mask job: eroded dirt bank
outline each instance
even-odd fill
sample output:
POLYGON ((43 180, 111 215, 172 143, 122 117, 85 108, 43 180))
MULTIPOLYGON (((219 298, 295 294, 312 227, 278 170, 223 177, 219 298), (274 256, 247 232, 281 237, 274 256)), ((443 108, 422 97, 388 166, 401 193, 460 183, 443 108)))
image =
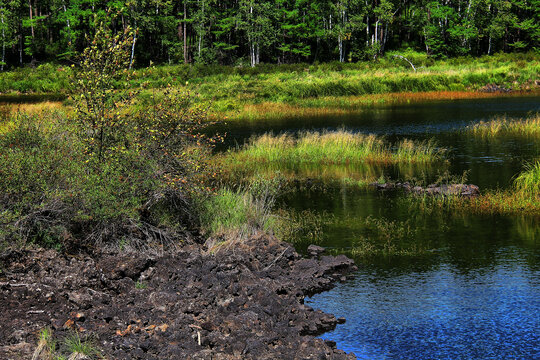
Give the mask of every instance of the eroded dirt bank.
POLYGON ((0 258, 0 305, 0 359, 30 359, 35 349, 39 330, 49 326, 58 341, 75 330, 92 337, 106 359, 354 359, 354 354, 347 354, 313 336, 334 328, 340 319, 302 304, 304 296, 331 288, 334 281, 341 280, 356 267, 346 256, 303 259, 289 245, 262 235, 214 254, 204 254, 197 245, 174 254, 156 258, 110 254, 70 257, 48 250, 5 253, 0 258))

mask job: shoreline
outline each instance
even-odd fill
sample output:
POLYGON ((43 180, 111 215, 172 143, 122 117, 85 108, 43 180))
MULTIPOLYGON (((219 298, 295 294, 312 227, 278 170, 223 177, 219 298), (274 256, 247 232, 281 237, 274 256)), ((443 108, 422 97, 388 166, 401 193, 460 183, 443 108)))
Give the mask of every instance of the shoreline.
POLYGON ((540 86, 526 90, 512 90, 507 92, 501 91, 489 92, 476 90, 456 91, 443 90, 439 91, 413 92, 398 92, 349 96, 325 97, 301 99, 299 104, 291 104, 283 102, 264 102, 257 104, 245 104, 242 109, 236 112, 223 112, 212 116, 213 121, 223 117, 231 122, 273 120, 308 117, 328 117, 354 115, 368 109, 373 109, 378 107, 415 104, 443 101, 478 99, 524 97, 531 97, 540 96, 540 86), (310 105, 309 101, 322 103, 320 105, 310 105))
POLYGON ((342 255, 336 257, 302 258, 292 246, 267 235, 260 235, 240 243, 236 243, 213 254, 205 253, 200 245, 189 245, 178 252, 155 258, 138 254, 110 253, 106 254, 67 256, 51 250, 14 251, 0 256, 0 263, 4 269, 0 275, 0 298, 5 307, 2 316, 3 325, 0 334, 0 358, 11 359, 31 357, 37 347, 39 330, 49 328, 57 342, 74 331, 86 337, 90 334, 104 358, 117 359, 237 359, 312 358, 355 359, 354 355, 337 349, 335 344, 314 337, 334 328, 344 320, 302 304, 304 297, 330 289, 336 281, 343 281, 356 267, 353 261, 342 255))

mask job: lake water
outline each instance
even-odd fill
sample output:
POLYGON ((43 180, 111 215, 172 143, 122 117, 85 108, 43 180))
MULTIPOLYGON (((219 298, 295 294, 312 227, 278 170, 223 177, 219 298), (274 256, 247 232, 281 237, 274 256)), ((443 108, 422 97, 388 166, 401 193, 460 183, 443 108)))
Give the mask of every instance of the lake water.
MULTIPOLYGON (((444 213, 438 215, 411 211, 409 204, 398 194, 386 194, 341 186, 320 191, 308 190, 287 196, 283 204, 299 211, 307 209, 323 215, 332 215, 333 220, 325 225, 323 246, 345 252, 365 233, 365 219, 369 217, 405 225, 412 230, 411 241, 427 251, 421 256, 400 256, 358 259, 359 270, 353 279, 338 285, 332 290, 305 300, 311 306, 346 318, 347 322, 321 337, 337 342, 338 348, 354 352, 360 359, 540 359, 540 226, 537 219, 514 216, 484 216, 444 213)), ((540 146, 537 142, 514 138, 502 138, 490 141, 465 136, 456 131, 471 123, 497 116, 523 117, 540 110, 540 96, 518 97, 432 102, 420 104, 367 108, 364 112, 348 116, 254 122, 249 124, 228 124, 228 145, 244 142, 249 136, 269 131, 274 132, 344 128, 355 131, 387 135, 391 141, 404 137, 416 139, 435 138, 440 146, 450 149, 450 163, 445 170, 458 175, 468 170, 468 182, 479 185, 483 189, 507 188, 515 175, 521 171, 525 162, 532 161, 540 156, 540 146)), ((386 175, 398 179, 404 176, 403 172, 388 169, 386 175)), ((417 169, 407 176, 436 176, 417 169)))

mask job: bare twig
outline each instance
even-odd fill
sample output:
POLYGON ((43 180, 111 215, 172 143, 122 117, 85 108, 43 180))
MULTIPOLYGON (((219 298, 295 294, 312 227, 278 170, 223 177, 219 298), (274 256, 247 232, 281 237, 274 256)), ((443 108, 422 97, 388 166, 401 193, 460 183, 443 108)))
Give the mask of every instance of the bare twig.
POLYGON ((290 249, 288 246, 279 256, 275 258, 273 262, 263 269, 263 271, 266 271, 270 269, 280 258, 284 255, 286 251, 290 249))

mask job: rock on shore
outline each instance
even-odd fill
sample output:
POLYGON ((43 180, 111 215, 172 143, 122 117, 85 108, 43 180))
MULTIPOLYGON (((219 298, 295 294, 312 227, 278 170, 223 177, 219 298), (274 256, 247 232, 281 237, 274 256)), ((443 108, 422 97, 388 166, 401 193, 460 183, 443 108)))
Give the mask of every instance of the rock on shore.
POLYGON ((379 190, 389 190, 400 189, 406 192, 419 195, 448 196, 475 197, 479 195, 480 191, 478 186, 471 184, 431 184, 426 187, 414 186, 407 182, 401 183, 385 183, 381 184, 377 183, 371 184, 379 190))
POLYGON ((0 359, 30 359, 36 346, 39 330, 49 326, 58 341, 71 332, 90 334, 106 359, 355 359, 354 354, 347 354, 335 348, 335 344, 313 337, 335 327, 339 320, 332 315, 317 311, 303 304, 304 296, 329 289, 335 281, 344 280, 346 275, 355 269, 354 263, 344 256, 304 259, 289 245, 267 236, 259 236, 223 249, 215 254, 205 253, 197 246, 157 258, 112 253, 89 256, 68 257, 51 250, 13 252, 0 256, 0 301, 2 305, 0 335, 0 359))

